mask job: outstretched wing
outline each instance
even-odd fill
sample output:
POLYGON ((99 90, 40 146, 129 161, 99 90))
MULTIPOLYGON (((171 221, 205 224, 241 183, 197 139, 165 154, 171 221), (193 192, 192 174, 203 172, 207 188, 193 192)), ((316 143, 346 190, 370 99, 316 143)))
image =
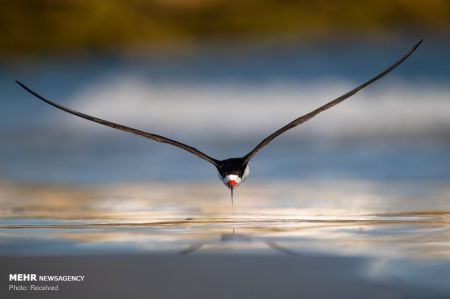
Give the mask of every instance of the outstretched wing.
POLYGON ((405 61, 419 46, 423 41, 423 39, 416 44, 403 56, 399 60, 377 75, 371 79, 361 85, 339 97, 316 109, 294 120, 275 132, 270 135, 260 142, 253 150, 243 157, 244 161, 247 162, 261 149, 268 144, 277 137, 283 133, 309 120, 320 113, 338 104, 348 98, 352 96, 372 83, 376 81, 386 75, 397 67, 405 61))
POLYGON ((148 138, 159 142, 173 145, 183 149, 209 162, 217 167, 221 162, 217 160, 190 146, 162 136, 146 132, 136 129, 125 126, 112 122, 91 116, 71 109, 63 106, 47 99, 33 91, 26 86, 22 82, 16 81, 20 86, 33 95, 43 101, 57 108, 74 115, 91 121, 123 131, 127 132, 148 138))

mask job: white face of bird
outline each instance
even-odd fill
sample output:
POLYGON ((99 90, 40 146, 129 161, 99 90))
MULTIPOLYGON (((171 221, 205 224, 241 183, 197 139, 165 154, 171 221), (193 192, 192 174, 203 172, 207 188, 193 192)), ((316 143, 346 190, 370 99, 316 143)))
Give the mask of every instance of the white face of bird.
POLYGON ((233 189, 239 185, 242 181, 242 179, 237 175, 232 174, 224 177, 223 180, 224 184, 231 189, 233 189))

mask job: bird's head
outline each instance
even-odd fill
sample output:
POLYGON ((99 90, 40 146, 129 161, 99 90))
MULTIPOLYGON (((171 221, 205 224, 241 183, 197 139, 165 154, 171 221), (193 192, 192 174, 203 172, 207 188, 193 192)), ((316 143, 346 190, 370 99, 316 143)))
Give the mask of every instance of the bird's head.
POLYGON ((247 177, 249 173, 249 169, 246 163, 240 158, 233 158, 222 161, 223 163, 220 168, 218 168, 220 178, 225 185, 232 190, 241 184, 247 177))

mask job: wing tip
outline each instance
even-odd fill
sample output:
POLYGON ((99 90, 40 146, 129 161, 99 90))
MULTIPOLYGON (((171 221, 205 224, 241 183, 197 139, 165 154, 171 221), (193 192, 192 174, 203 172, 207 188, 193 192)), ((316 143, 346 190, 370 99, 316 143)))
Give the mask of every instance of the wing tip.
POLYGON ((413 46, 412 51, 416 50, 424 41, 424 38, 421 39, 413 46))
POLYGON ((34 92, 29 89, 31 88, 29 88, 23 83, 18 80, 15 80, 16 83, 24 89, 34 95, 34 92))
MULTIPOLYGON (((45 100, 42 97, 28 87, 23 83, 17 80, 14 81, 25 90, 36 97, 42 100, 45 100)), ((46 99, 45 101, 47 101, 46 99)))

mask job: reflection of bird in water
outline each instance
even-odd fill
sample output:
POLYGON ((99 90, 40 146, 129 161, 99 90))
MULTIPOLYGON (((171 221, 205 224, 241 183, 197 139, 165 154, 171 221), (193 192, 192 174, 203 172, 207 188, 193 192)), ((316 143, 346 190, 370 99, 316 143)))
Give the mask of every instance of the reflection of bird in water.
POLYGON ((185 255, 190 254, 200 249, 204 246, 210 244, 217 244, 234 243, 239 244, 244 243, 257 242, 264 243, 270 248, 283 254, 288 255, 300 255, 302 254, 284 247, 273 241, 260 238, 252 237, 251 235, 241 234, 236 233, 234 227, 232 233, 224 233, 220 235, 220 239, 217 241, 199 242, 191 245, 187 248, 178 253, 185 255))
POLYGON ((249 170, 248 163, 256 154, 260 150, 281 134, 307 121, 322 112, 338 104, 387 74, 393 70, 407 59, 417 48, 421 44, 423 40, 421 40, 410 50, 396 62, 380 73, 366 82, 352 90, 320 107, 290 122, 264 139, 251 151, 242 157, 219 160, 213 158, 195 148, 177 141, 155 134, 146 132, 101 119, 70 109, 47 99, 33 91, 20 82, 16 81, 18 84, 33 95, 45 102, 59 109, 85 119, 107 126, 120 130, 148 138, 156 141, 173 145, 183 149, 214 165, 218 170, 220 177, 223 182, 231 191, 231 200, 233 205, 233 190, 246 179, 249 174, 249 170))

